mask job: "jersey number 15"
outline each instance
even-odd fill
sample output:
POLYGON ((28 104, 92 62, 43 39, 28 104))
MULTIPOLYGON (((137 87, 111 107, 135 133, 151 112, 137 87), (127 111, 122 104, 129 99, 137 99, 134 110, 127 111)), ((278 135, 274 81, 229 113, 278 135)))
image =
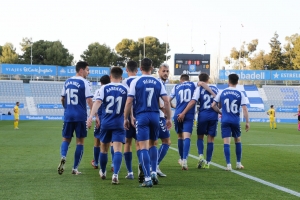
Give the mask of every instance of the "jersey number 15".
POLYGON ((68 88, 66 91, 67 99, 67 103, 68 105, 72 104, 73 105, 77 105, 78 103, 78 97, 77 92, 78 94, 78 89, 72 89, 68 88))

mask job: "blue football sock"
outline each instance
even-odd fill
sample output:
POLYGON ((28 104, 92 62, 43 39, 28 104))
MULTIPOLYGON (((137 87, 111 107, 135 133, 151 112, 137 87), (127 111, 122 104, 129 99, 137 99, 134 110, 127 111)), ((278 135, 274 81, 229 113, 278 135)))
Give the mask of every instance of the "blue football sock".
POLYGON ((203 139, 198 139, 197 141, 198 155, 203 154, 204 147, 204 143, 203 139))
POLYGON ((84 151, 83 145, 77 145, 76 148, 75 153, 74 164, 73 169, 77 169, 79 165, 83 154, 83 149, 84 151))
POLYGON ((236 152, 237 162, 241 162, 242 150, 242 145, 239 141, 239 143, 235 143, 236 147, 236 152))
POLYGON ((125 154, 124 152, 124 157, 127 169, 128 172, 133 172, 132 167, 132 152, 126 152, 125 154))
POLYGON ((183 155, 183 159, 187 159, 189 153, 190 145, 190 138, 185 138, 184 140, 183 155))
POLYGON ((206 158, 207 162, 210 162, 211 161, 214 148, 214 143, 210 142, 208 142, 207 145, 206 158))
POLYGON ((157 167, 158 155, 157 147, 156 146, 152 146, 149 150, 150 161, 151 165, 152 171, 156 172, 157 167))
POLYGON ((140 153, 140 157, 143 171, 145 175, 145 178, 150 177, 150 160, 149 153, 147 149, 142 149, 140 153))
POLYGON ((110 146, 111 158, 111 162, 113 167, 114 154, 114 151, 113 146, 110 146))
POLYGON ((181 159, 183 159, 183 139, 178 139, 178 151, 181 159))
POLYGON ((66 142, 68 141, 63 141, 61 145, 61 157, 66 157, 67 155, 68 148, 70 143, 66 142))
POLYGON ((118 174, 121 166, 122 160, 122 153, 120 152, 115 152, 114 154, 114 158, 113 162, 114 166, 114 174, 118 174))
POLYGON ((158 166, 163 159, 167 153, 169 148, 169 145, 167 144, 162 144, 158 151, 158 166))
POLYGON ((230 159, 230 145, 228 144, 224 144, 224 153, 226 161, 227 164, 231 164, 230 159))
POLYGON ((141 150, 137 150, 137 153, 138 163, 141 164, 140 157, 141 150))
POLYGON ((100 147, 94 147, 94 165, 97 166, 98 166, 99 161, 100 147))
POLYGON ((107 153, 104 153, 100 152, 100 165, 102 173, 105 173, 106 169, 107 161, 108 161, 108 157, 107 153))

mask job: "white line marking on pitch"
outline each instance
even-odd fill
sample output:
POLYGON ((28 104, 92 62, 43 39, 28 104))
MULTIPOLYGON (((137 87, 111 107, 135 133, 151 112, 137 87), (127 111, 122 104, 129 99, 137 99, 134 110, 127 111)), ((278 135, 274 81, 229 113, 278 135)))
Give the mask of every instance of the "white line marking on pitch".
MULTIPOLYGON (((249 179, 260 183, 274 188, 281 191, 291 194, 295 196, 300 197, 300 193, 289 189, 275 184, 269 182, 246 174, 236 170, 232 170, 231 172, 237 174, 241 176, 249 179)), ((210 164, 217 167, 225 170, 226 169, 225 167, 215 163, 211 162, 210 164)), ((191 157, 195 159, 198 159, 198 157, 193 155, 189 154, 189 157, 191 157)), ((168 147, 171 149, 178 152, 178 149, 177 149, 173 147, 168 147)))

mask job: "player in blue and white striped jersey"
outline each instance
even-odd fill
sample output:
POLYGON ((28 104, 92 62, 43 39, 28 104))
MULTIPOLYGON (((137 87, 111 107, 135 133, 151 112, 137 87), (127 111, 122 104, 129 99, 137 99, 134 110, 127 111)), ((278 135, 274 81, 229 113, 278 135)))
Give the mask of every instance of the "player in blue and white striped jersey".
POLYGON ((189 81, 189 75, 185 74, 182 74, 180 78, 180 84, 175 85, 171 92, 170 96, 170 100, 171 102, 173 98, 176 98, 176 107, 174 115, 174 121, 175 129, 178 135, 178 148, 179 154, 181 158, 183 161, 181 162, 182 166, 182 170, 186 170, 188 169, 187 164, 187 158, 189 153, 190 145, 190 139, 192 132, 193 128, 193 124, 195 112, 195 108, 190 109, 186 114, 185 112, 185 116, 183 121, 178 121, 177 119, 177 115, 179 115, 186 107, 191 100, 192 97, 197 86, 195 83, 189 81), (183 141, 182 145, 179 144, 179 141, 183 141))
POLYGON ((166 112, 166 125, 168 129, 171 127, 171 115, 170 104, 167 96, 166 91, 162 83, 151 75, 152 68, 152 61, 148 58, 144 58, 141 63, 141 70, 143 75, 133 80, 130 86, 130 91, 127 99, 126 106, 124 112, 124 126, 128 131, 130 123, 128 119, 132 105, 134 100, 136 100, 135 106, 136 108, 135 115, 136 113, 136 125, 137 139, 141 150, 140 154, 140 158, 144 174, 145 174, 145 181, 140 185, 143 187, 152 187, 153 184, 158 184, 157 173, 156 174, 157 164, 157 149, 155 143, 158 138, 159 124, 158 125, 159 117, 159 98, 162 97, 165 106, 166 112), (152 169, 151 176, 150 178, 150 157, 151 159, 151 165, 152 169))
POLYGON ((128 93, 128 87, 121 84, 123 70, 119 67, 112 67, 110 77, 111 81, 112 82, 100 88, 100 95, 96 97, 96 101, 94 102, 91 114, 88 119, 88 127, 91 127, 93 116, 98 110, 102 103, 103 109, 106 113, 102 113, 102 120, 100 128, 100 139, 101 143, 100 162, 101 170, 100 168, 99 174, 102 179, 106 179, 106 166, 108 158, 107 153, 111 142, 113 142, 114 153, 114 157, 113 161, 114 165, 114 173, 112 177, 112 184, 119 184, 118 174, 121 166, 122 158, 122 146, 125 142, 125 130, 123 126, 122 122, 124 122, 124 117, 123 113, 128 93))
POLYGON ((61 96, 62 96, 61 100, 62 104, 65 109, 64 114, 64 123, 62 133, 63 140, 61 146, 61 159, 60 163, 58 167, 58 173, 61 175, 64 171, 64 166, 66 161, 66 157, 69 145, 72 139, 75 130, 76 136, 76 145, 74 165, 71 173, 77 175, 82 173, 78 171, 78 167, 82 157, 83 151, 84 138, 87 136, 87 129, 86 125, 87 113, 87 104, 91 109, 93 104, 92 100, 93 94, 92 96, 90 86, 86 78, 89 73, 89 68, 88 63, 81 61, 76 64, 76 75, 66 80, 63 87, 61 96))
MULTIPOLYGON (((161 171, 159 166, 161 162, 166 155, 171 144, 170 136, 170 132, 167 128, 166 130, 166 123, 165 112, 164 103, 162 99, 160 97, 160 111, 159 109, 160 115, 159 123, 160 127, 159 130, 159 134, 158 138, 161 139, 162 144, 158 150, 158 161, 157 172, 158 176, 162 177, 166 177, 166 174, 165 174, 161 171)), ((162 63, 159 68, 158 73, 159 77, 158 80, 160 80, 163 84, 165 88, 166 81, 167 82, 168 81, 169 73, 170 73, 169 69, 169 65, 166 63, 162 63)), ((157 145, 157 141, 156 144, 154 145, 157 145)))
MULTIPOLYGON (((94 128, 94 150, 93 152, 94 158, 91 162, 91 166, 92 165, 94 169, 98 169, 99 158, 100 150, 100 126, 102 119, 101 120, 103 111, 102 110, 102 106, 100 106, 97 113, 99 120, 100 124, 96 124, 94 128)), ((102 87, 107 84, 110 83, 110 77, 107 75, 103 75, 100 79, 101 87, 102 87)), ((100 88, 95 91, 93 101, 96 101, 96 97, 100 95, 100 92, 101 88, 100 88)))
POLYGON ((241 163, 242 148, 241 141, 240 116, 240 107, 242 106, 243 111, 246 122, 245 128, 246 132, 250 129, 249 120, 247 105, 249 103, 242 92, 236 89, 236 86, 238 83, 239 78, 237 74, 231 74, 228 76, 229 82, 229 87, 218 93, 214 100, 212 104, 212 108, 217 112, 222 115, 221 122, 221 132, 224 144, 224 155, 226 160, 227 166, 226 170, 228 171, 232 170, 230 159, 230 141, 232 136, 235 142, 237 162, 236 167, 238 169, 242 169, 245 167, 241 163), (218 109, 217 103, 221 103, 222 112, 218 109))
MULTIPOLYGON (((134 177, 132 167, 132 141, 133 137, 136 141, 136 137, 135 120, 135 116, 134 114, 135 110, 135 106, 133 105, 131 116, 129 119, 131 123, 130 124, 129 130, 126 130, 126 136, 124 148, 124 157, 126 166, 128 173, 126 177, 124 178, 130 179, 134 179, 134 177)), ((128 62, 127 63, 126 70, 127 72, 129 77, 123 80, 122 83, 127 86, 130 87, 131 82, 138 76, 136 76, 138 69, 138 64, 134 61, 130 61, 128 62)), ((140 152, 137 140, 136 142, 136 146, 137 156, 139 160, 139 154, 140 152)), ((143 182, 143 177, 138 181, 143 182)))

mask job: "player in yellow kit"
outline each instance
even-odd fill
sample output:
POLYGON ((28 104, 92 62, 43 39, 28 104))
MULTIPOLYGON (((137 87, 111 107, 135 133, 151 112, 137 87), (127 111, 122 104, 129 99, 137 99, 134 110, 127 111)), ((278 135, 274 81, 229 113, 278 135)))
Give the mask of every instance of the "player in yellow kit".
POLYGON ((275 114, 275 110, 273 105, 271 105, 269 111, 268 109, 267 113, 269 116, 270 124, 270 128, 272 129, 274 129, 272 128, 277 129, 276 125, 275 114))
POLYGON ((18 128, 19 118, 19 102, 16 102, 16 106, 14 108, 14 129, 20 129, 18 128))

